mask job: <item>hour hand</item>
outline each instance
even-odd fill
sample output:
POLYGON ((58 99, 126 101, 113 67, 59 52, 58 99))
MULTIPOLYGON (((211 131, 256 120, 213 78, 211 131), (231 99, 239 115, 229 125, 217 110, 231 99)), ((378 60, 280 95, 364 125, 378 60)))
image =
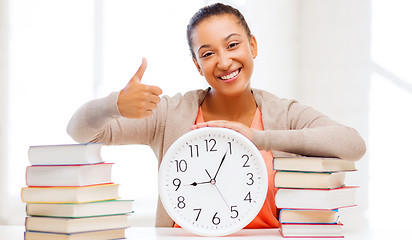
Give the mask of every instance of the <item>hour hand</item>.
POLYGON ((212 182, 209 181, 206 181, 202 182, 194 182, 188 185, 195 186, 196 186, 200 184, 207 184, 212 182))

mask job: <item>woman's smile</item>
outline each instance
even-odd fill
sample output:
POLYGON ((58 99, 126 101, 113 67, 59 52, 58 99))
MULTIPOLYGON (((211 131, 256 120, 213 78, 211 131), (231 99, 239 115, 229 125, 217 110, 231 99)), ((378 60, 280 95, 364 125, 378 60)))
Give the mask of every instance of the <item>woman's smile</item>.
POLYGON ((241 69, 242 68, 239 68, 235 70, 230 72, 230 70, 227 74, 227 72, 222 74, 219 76, 217 77, 221 80, 226 83, 229 83, 235 81, 238 77, 240 73, 241 69))
POLYGON ((233 96, 245 93, 250 93, 250 80, 253 70, 253 60, 257 55, 257 45, 256 40, 253 36, 249 36, 247 32, 235 16, 228 14, 214 16, 202 21, 196 28, 192 36, 193 48, 197 49, 196 56, 193 60, 198 70, 205 78, 213 90, 220 94, 228 96, 233 96))

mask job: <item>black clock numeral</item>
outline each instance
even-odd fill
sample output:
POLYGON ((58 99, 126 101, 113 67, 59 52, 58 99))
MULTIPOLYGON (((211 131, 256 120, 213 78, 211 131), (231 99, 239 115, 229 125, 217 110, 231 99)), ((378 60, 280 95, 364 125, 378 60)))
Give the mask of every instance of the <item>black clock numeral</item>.
POLYGON ((182 160, 175 160, 177 172, 185 172, 187 169, 187 163, 184 159, 182 160))
POLYGON ((252 181, 245 183, 250 186, 253 185, 254 181, 253 178, 253 174, 251 173, 247 173, 247 176, 249 176, 249 180, 250 180, 252 181))
POLYGON ((235 208, 237 208, 237 206, 235 205, 230 207, 232 208, 231 209, 232 215, 229 217, 233 218, 233 219, 238 217, 239 213, 235 208))
POLYGON ((191 158, 195 157, 199 157, 199 146, 197 145, 191 146, 193 145, 189 145, 191 156, 191 158))
POLYGON ((251 194, 249 191, 248 193, 244 199, 244 201, 249 201, 250 204, 252 200, 251 196, 251 194))
POLYGON ((243 167, 250 167, 249 163, 248 165, 249 157, 247 154, 245 154, 242 156, 242 160, 244 157, 246 159, 244 165, 243 163, 243 167))
POLYGON ((215 149, 216 144, 216 140, 212 138, 208 140, 207 139, 203 140, 205 141, 206 149, 207 152, 217 151, 217 149, 215 149))
POLYGON ((198 211, 195 221, 198 221, 200 214, 202 209, 198 208, 200 209, 193 209, 193 211, 198 211))
POLYGON ((229 154, 232 154, 232 147, 231 142, 228 142, 229 146, 229 154))
POLYGON ((178 187, 174 190, 177 191, 178 190, 181 184, 181 180, 179 178, 175 178, 172 182, 174 186, 178 187))
POLYGON ((177 207, 181 209, 183 209, 186 205, 184 202, 185 198, 182 196, 180 196, 177 198, 178 202, 177 207))
POLYGON ((220 220, 221 221, 219 217, 217 217, 218 212, 216 212, 213 217, 212 219, 212 223, 215 225, 216 225, 220 224, 220 220))

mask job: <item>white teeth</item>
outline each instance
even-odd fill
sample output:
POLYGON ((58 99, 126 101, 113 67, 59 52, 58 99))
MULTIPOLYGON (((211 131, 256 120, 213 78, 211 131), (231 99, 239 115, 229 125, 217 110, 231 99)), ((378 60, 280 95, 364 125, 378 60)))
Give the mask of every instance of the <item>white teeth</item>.
POLYGON ((239 70, 236 71, 230 74, 225 76, 221 76, 220 78, 224 80, 230 79, 236 76, 239 72, 239 70))

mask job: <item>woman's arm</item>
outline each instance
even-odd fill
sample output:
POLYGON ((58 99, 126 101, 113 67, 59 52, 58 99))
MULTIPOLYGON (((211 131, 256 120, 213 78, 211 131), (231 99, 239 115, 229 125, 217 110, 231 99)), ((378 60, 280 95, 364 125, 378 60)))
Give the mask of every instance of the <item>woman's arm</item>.
POLYGON ((104 98, 96 99, 86 103, 77 110, 69 121, 67 128, 68 134, 76 141, 81 143, 88 142, 99 142, 108 145, 137 144, 150 144, 153 140, 157 122, 156 121, 158 115, 156 110, 150 117, 139 119, 131 119, 122 117, 117 107, 117 101, 119 92, 115 92, 104 98))
POLYGON ((112 140, 110 128, 109 123, 121 117, 116 105, 119 92, 112 92, 109 96, 102 98, 93 100, 82 105, 74 114, 68 123, 67 130, 68 134, 76 141, 81 143, 86 142, 99 142, 107 144, 110 144, 112 140))
POLYGON ((267 130, 263 131, 253 130, 252 142, 260 149, 269 150, 275 150, 307 156, 338 157, 342 159, 351 160, 358 160, 365 154, 366 146, 362 138, 357 131, 352 128, 343 126, 325 126, 323 127, 306 128, 298 130, 267 130))
MULTIPOLYGON (((276 150, 308 156, 336 157, 349 160, 358 160, 366 153, 366 145, 363 139, 356 130, 335 121, 311 107, 304 105, 292 100, 286 100, 281 102, 284 110, 279 112, 284 120, 285 128, 279 128, 282 130, 270 129, 265 129, 265 131, 257 131, 253 130, 253 135, 252 140, 258 148, 269 150, 276 150)), ((270 116, 271 114, 267 113, 266 119, 272 119, 276 116, 270 116)))
POLYGON ((125 144, 132 143, 149 144, 154 137, 155 121, 154 111, 156 110, 158 104, 161 100, 159 96, 162 92, 159 87, 142 84, 141 80, 146 69, 147 61, 143 58, 142 63, 136 73, 130 80, 124 89, 119 92, 115 92, 106 97, 94 100, 87 103, 77 110, 71 119, 67 127, 68 134, 77 142, 99 142, 107 144, 125 144))
POLYGON ((284 114, 285 118, 286 129, 278 130, 267 129, 263 131, 252 129, 238 122, 222 121, 212 121, 194 125, 192 129, 204 127, 222 127, 229 128, 238 132, 249 138, 259 149, 285 152, 307 156, 335 157, 348 160, 358 160, 366 153, 366 145, 363 139, 355 129, 343 125, 322 114, 310 107, 301 105, 294 101, 291 101, 284 114))

